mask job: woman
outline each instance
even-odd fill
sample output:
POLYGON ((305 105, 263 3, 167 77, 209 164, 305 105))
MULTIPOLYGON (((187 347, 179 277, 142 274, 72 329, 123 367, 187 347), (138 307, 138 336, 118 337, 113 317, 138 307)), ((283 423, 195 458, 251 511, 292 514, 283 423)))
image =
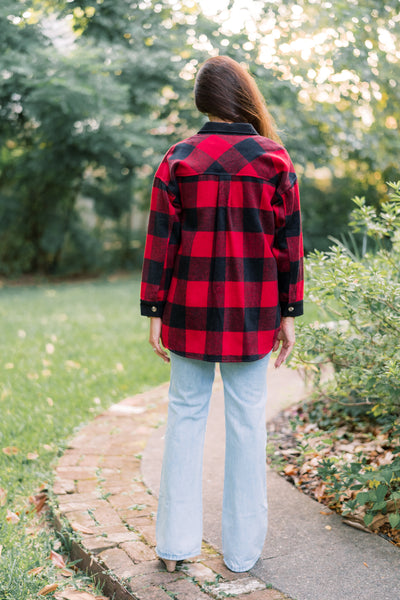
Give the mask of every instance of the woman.
POLYGON ((249 571, 261 554, 267 527, 266 469, 265 460, 266 430, 265 426, 266 372, 271 351, 281 348, 274 367, 279 367, 289 355, 295 341, 294 318, 302 314, 303 274, 299 197, 296 176, 288 154, 282 146, 261 94, 249 73, 231 58, 221 56, 208 59, 199 70, 195 85, 195 102, 199 111, 208 115, 209 120, 198 133, 176 144, 167 152, 155 176, 144 259, 141 295, 141 313, 150 318, 150 343, 158 357, 171 364, 168 417, 157 519, 157 553, 171 572, 175 569, 176 561, 201 554, 202 528, 202 461, 204 436, 215 366, 219 361, 224 387, 226 434, 226 448, 222 529, 224 562, 234 572, 249 571))

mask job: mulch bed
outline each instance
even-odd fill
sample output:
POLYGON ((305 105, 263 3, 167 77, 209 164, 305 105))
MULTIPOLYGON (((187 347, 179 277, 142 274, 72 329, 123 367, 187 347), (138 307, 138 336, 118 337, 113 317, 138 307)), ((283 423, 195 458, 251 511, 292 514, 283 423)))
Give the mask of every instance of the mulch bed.
MULTIPOLYGON (((348 497, 336 500, 318 474, 318 466, 323 459, 336 458, 340 464, 356 461, 360 454, 367 456, 368 464, 374 467, 390 464, 393 459, 394 444, 390 442, 388 434, 370 425, 361 426, 353 421, 339 427, 333 431, 326 431, 319 428, 317 424, 311 421, 303 404, 297 404, 278 414, 276 418, 268 423, 268 461, 279 473, 303 492, 341 515, 343 508, 341 500, 346 501, 348 497)), ((366 507, 359 507, 355 513, 342 515, 344 522, 351 526, 380 535, 395 545, 400 546, 400 530, 391 528, 385 515, 378 514, 369 528, 365 527, 363 519, 366 507)))

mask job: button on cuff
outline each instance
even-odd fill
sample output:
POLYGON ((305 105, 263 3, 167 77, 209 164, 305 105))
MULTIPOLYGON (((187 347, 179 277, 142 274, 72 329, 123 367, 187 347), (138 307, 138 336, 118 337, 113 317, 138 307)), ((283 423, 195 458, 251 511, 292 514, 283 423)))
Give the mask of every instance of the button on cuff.
POLYGON ((296 301, 298 302, 293 302, 289 304, 284 302, 280 302, 281 317, 294 317, 301 316, 303 313, 303 302, 301 301, 296 301))
POLYGON ((151 317, 157 317, 162 318, 164 306, 164 303, 160 302, 158 303, 155 301, 151 302, 143 300, 140 301, 141 313, 142 316, 151 317))

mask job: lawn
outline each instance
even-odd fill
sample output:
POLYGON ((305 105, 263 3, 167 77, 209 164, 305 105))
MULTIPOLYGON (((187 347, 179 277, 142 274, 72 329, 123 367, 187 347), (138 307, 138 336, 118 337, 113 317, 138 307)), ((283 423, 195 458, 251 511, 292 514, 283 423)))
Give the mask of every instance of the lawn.
MULTIPOLYGON (((56 579, 57 573, 53 563, 48 559, 51 549, 57 548, 57 539, 51 532, 33 527, 34 517, 26 511, 29 496, 34 495, 41 486, 51 486, 53 467, 57 459, 63 452, 67 441, 77 429, 115 402, 167 380, 170 368, 155 358, 148 343, 148 321, 140 316, 138 308, 139 286, 138 276, 122 279, 73 284, 69 283, 3 287, 0 291, 1 342, 0 355, 0 600, 28 600, 36 597, 42 587, 56 579), (29 570, 45 566, 39 575, 27 575, 29 570)), ((316 318, 315 308, 307 311, 310 321, 316 318)))
POLYGON ((147 342, 147 320, 139 316, 138 307, 139 282, 136 277, 122 280, 90 283, 46 285, 26 287, 3 287, 0 291, 1 342, 0 353, 0 528, 0 598, 18 600, 34 599, 39 590, 56 576, 53 565, 48 559, 51 548, 57 545, 56 538, 42 531, 32 532, 33 517, 24 513, 30 496, 35 494, 41 485, 52 482, 52 467, 74 431, 113 403, 168 379, 169 368, 156 359, 147 342), (29 570, 45 565, 45 569, 38 575, 26 576, 29 570), (13 524, 11 513, 18 513, 20 521, 13 524))

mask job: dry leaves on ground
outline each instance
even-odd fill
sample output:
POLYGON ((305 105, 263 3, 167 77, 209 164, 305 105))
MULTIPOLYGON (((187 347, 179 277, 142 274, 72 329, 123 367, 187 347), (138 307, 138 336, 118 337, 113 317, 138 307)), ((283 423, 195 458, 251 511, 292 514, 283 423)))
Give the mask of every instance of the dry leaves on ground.
POLYGON ((43 571, 44 567, 45 566, 41 566, 34 568, 27 572, 28 576, 29 575, 35 576, 38 575, 43 571))
POLYGON ((74 521, 71 521, 70 524, 71 528, 75 531, 81 533, 91 535, 94 533, 93 530, 78 523, 74 521))
POLYGON ((40 456, 35 452, 30 452, 28 453, 27 454, 27 458, 28 460, 32 460, 32 461, 37 459, 40 456))
POLYGON ((58 588, 60 584, 56 582, 56 583, 49 584, 43 587, 38 593, 39 595, 44 596, 45 596, 53 592, 58 588))
POLYGON ((33 495, 29 497, 29 503, 34 505, 34 510, 38 513, 40 513, 44 508, 47 502, 48 498, 48 496, 46 492, 40 492, 37 494, 33 495))
MULTIPOLYGON (((388 434, 376 429, 350 430, 343 426, 331 432, 320 430, 316 423, 308 422, 300 404, 284 411, 268 424, 269 442, 274 446, 269 458, 271 462, 277 464, 283 475, 297 487, 321 503, 325 504, 340 513, 342 508, 341 503, 355 496, 357 492, 351 491, 346 498, 342 498, 336 502, 317 472, 322 460, 334 458, 338 467, 357 460, 360 453, 368 458, 368 465, 373 468, 389 464, 393 459, 393 447, 388 434), (294 431, 290 424, 291 420, 297 423, 294 431)), ((386 515, 377 514, 368 529, 364 524, 363 518, 367 509, 366 506, 359 506, 355 512, 342 516, 347 524, 369 532, 378 532, 400 547, 400 531, 391 529, 388 519, 390 512, 396 509, 394 502, 388 502, 386 515)))
POLYGON ((13 446, 8 446, 10 447, 6 447, 2 448, 2 452, 6 455, 9 456, 16 455, 19 453, 19 449, 17 447, 13 446))
POLYGON ((66 568, 66 564, 64 559, 63 556, 53 550, 51 550, 49 558, 57 568, 65 569, 66 568))
POLYGON ((17 513, 7 510, 6 519, 6 521, 12 524, 17 524, 20 520, 20 518, 17 513))

